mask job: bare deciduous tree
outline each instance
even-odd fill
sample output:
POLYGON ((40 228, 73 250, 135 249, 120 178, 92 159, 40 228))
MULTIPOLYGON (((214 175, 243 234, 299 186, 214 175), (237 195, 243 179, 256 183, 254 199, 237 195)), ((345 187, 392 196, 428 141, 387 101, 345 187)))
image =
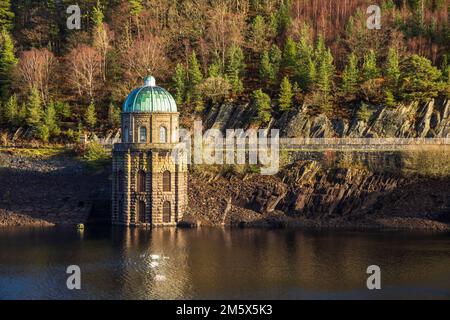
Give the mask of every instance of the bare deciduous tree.
POLYGON ((32 50, 22 52, 17 69, 17 74, 21 88, 26 91, 26 94, 30 93, 32 89, 37 89, 44 104, 47 105, 50 99, 50 89, 52 82, 55 68, 57 64, 57 61, 52 52, 44 48, 45 49, 30 49, 32 50))
POLYGON ((86 94, 90 100, 93 100, 95 91, 102 83, 101 79, 102 61, 101 54, 95 49, 86 45, 80 45, 73 49, 72 49, 67 58, 69 72, 68 79, 71 84, 77 88, 77 92, 80 97, 86 94))
POLYGON ((214 53, 219 56, 222 61, 223 66, 225 63, 226 51, 232 44, 239 45, 243 42, 243 32, 245 29, 245 15, 241 13, 233 13, 227 5, 223 4, 211 9, 208 14, 208 19, 207 38, 210 42, 214 53))
POLYGON ((168 67, 168 60, 165 53, 166 45, 165 41, 160 37, 154 35, 148 32, 146 32, 131 43, 130 47, 125 47, 121 55, 123 64, 125 71, 125 77, 131 83, 135 83, 140 79, 142 79, 150 73, 156 77, 163 78, 167 77, 168 67))

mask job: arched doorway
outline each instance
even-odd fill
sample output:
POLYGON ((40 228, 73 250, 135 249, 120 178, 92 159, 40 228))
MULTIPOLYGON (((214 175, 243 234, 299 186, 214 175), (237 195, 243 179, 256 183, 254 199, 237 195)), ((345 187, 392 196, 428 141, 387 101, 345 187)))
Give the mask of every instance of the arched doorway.
POLYGON ((163 221, 164 223, 168 223, 171 222, 171 205, 169 201, 165 201, 163 204, 163 221))
POLYGON ((144 201, 139 201, 138 204, 138 218, 140 223, 146 223, 146 205, 144 201))

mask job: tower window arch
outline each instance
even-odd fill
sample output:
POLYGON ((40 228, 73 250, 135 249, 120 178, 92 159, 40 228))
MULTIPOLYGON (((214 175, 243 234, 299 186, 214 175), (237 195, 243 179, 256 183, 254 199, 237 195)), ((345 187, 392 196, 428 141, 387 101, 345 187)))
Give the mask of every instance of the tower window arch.
POLYGON ((165 201, 163 204, 163 221, 164 223, 168 223, 171 222, 171 203, 169 201, 165 201))
POLYGON ((167 170, 163 172, 163 192, 170 192, 171 190, 171 175, 170 171, 167 170))
POLYGON ((129 138, 129 130, 127 126, 125 126, 123 131, 123 135, 122 140, 123 142, 127 143, 129 138))
POLYGON ((147 141, 147 128, 145 127, 140 127, 139 130, 139 143, 146 143, 147 141))
POLYGON ((160 126, 159 138, 159 142, 162 143, 167 143, 167 128, 163 126, 160 126))
POLYGON ((146 190, 146 173, 142 170, 141 169, 138 173, 137 186, 137 191, 140 192, 145 192, 146 190))

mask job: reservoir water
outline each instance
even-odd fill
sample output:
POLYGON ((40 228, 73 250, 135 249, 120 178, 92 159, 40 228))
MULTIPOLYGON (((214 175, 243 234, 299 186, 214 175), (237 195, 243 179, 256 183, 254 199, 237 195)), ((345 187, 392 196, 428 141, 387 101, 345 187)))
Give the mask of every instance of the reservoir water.
POLYGON ((355 231, 310 231, 290 229, 157 229, 151 230, 111 228, 87 228, 82 231, 66 228, 30 229, 0 229, 0 299, 398 299, 450 299, 450 233, 430 233, 355 231), (382 290, 368 290, 366 286, 367 275, 366 270, 369 265, 378 265, 381 269, 382 290), (78 265, 81 271, 81 290, 68 290, 66 283, 69 274, 65 272, 69 265, 78 265))

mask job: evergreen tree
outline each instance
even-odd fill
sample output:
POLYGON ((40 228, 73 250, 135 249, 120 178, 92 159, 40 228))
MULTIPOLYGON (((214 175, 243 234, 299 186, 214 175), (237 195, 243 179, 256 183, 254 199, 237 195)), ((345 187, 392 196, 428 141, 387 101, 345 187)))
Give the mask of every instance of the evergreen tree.
POLYGON ((12 95, 4 105, 3 109, 2 119, 3 123, 4 123, 12 127, 13 127, 17 126, 20 122, 19 121, 19 110, 17 101, 17 97, 16 95, 12 95))
POLYGON ((261 59, 259 71, 261 81, 263 82, 266 87, 268 87, 273 78, 273 68, 272 64, 270 60, 269 52, 268 51, 264 51, 261 57, 261 59))
POLYGON ((13 25, 12 20, 13 22, 14 15, 13 10, 12 12, 10 0, 0 0, 0 30, 11 30, 13 25))
POLYGON ((257 112, 257 115, 255 119, 259 124, 266 123, 270 122, 271 116, 271 104, 270 97, 266 94, 260 89, 258 90, 253 91, 252 98, 254 106, 257 112))
POLYGON ((276 20, 277 32, 279 36, 281 36, 286 33, 286 32, 289 28, 291 24, 291 20, 290 9, 292 4, 291 0, 285 0, 287 1, 282 1, 276 15, 276 20))
POLYGON ((199 86, 203 79, 203 76, 201 70, 200 65, 197 59, 195 51, 193 51, 189 63, 188 76, 189 80, 188 95, 188 101, 193 103, 196 110, 199 112, 203 111, 203 101, 201 93, 199 90, 199 86))
POLYGON ((210 65, 208 69, 208 77, 220 77, 223 75, 221 62, 219 58, 216 57, 210 65))
POLYGON ((241 79, 242 73, 245 67, 243 50, 239 47, 234 45, 229 48, 228 53, 227 69, 226 78, 228 82, 229 82, 231 86, 231 90, 234 95, 240 94, 243 90, 243 84, 241 79))
POLYGON ((142 2, 142 0, 128 0, 128 2, 131 8, 131 14, 135 16, 137 16, 141 13, 144 8, 142 2))
POLYGON ((85 112, 84 117, 84 121, 87 126, 90 130, 93 130, 97 122, 96 112, 95 110, 95 106, 93 102, 91 102, 85 112))
POLYGON ((281 84, 280 89, 279 98, 278 102, 279 102, 280 111, 284 112, 286 111, 290 111, 292 108, 292 100, 294 95, 293 93, 292 86, 287 77, 284 77, 281 84))
POLYGON ((270 80, 274 81, 277 79, 279 72, 282 59, 282 53, 278 46, 274 44, 275 45, 272 45, 269 51, 269 56, 272 67, 272 79, 270 80))
POLYGON ((48 127, 43 123, 39 123, 37 129, 37 137, 45 143, 49 141, 50 135, 50 131, 48 127))
POLYGON ((10 89, 13 68, 17 64, 17 60, 14 55, 14 49, 13 42, 8 31, 5 29, 3 29, 0 34, 0 92, 1 96, 5 99, 10 89))
POLYGON ((54 103, 50 103, 47 108, 46 108, 43 116, 42 123, 47 127, 49 136, 58 136, 60 133, 60 129, 57 122, 56 113, 54 105, 54 103))
POLYGON ((261 58, 259 73, 260 73, 260 78, 263 82, 266 88, 270 90, 276 85, 278 77, 282 55, 281 50, 274 44, 269 51, 264 51, 261 58))
POLYGON ((188 73, 189 79, 188 96, 187 100, 193 103, 196 111, 201 113, 203 110, 203 99, 199 87, 203 79, 202 70, 201 72, 199 61, 198 63, 197 56, 193 50, 191 57, 189 61, 189 66, 188 73))
POLYGON ((173 80, 175 88, 175 97, 176 103, 181 105, 183 103, 185 94, 186 87, 185 86, 186 78, 184 66, 182 64, 178 63, 176 67, 174 77, 173 75, 173 80))
POLYGON ((252 47, 254 51, 258 53, 260 52, 265 48, 266 44, 267 30, 266 32, 265 22, 263 17, 259 15, 257 15, 254 19, 250 27, 250 42, 252 47))
POLYGON ((320 95, 319 104, 320 107, 323 112, 329 111, 331 108, 331 93, 333 86, 333 81, 335 70, 333 61, 333 57, 329 48, 318 63, 318 67, 316 79, 316 86, 320 95))
POLYGON ((108 124, 110 128, 114 129, 118 129, 120 126, 120 109, 116 107, 113 103, 110 103, 108 109, 108 124))
POLYGON ((392 94, 393 93, 396 92, 398 88, 398 82, 401 74, 400 69, 399 59, 397 50, 393 48, 390 48, 389 51, 386 63, 385 75, 386 77, 387 85, 392 94))
POLYGON ((401 63, 400 91, 403 98, 407 100, 413 100, 424 101, 436 97, 443 88, 441 80, 442 73, 436 67, 432 66, 431 61, 423 57, 414 54, 401 63))
POLYGON ((346 65, 342 75, 342 91, 344 95, 353 95, 357 92, 358 88, 359 73, 358 66, 358 58, 353 52, 349 57, 348 63, 346 65))
POLYGON ((297 48, 296 44, 291 37, 288 37, 286 41, 285 46, 283 52, 283 57, 282 64, 284 73, 291 78, 294 74, 296 69, 297 63, 297 48))
POLYGON ((315 79, 310 77, 313 76, 314 71, 315 67, 313 61, 313 54, 314 50, 309 40, 308 33, 308 29, 305 25, 302 30, 300 38, 297 46, 298 48, 298 53, 297 74, 296 76, 298 80, 301 87, 306 91, 312 83, 313 83, 315 79))
POLYGON ((26 121, 26 125, 28 126, 34 131, 38 130, 39 125, 42 117, 42 104, 40 96, 38 90, 35 88, 33 88, 29 96, 28 100, 26 121))
POLYGON ((363 72, 363 81, 366 81, 374 79, 379 77, 380 74, 378 69, 377 64, 376 54, 374 50, 370 50, 369 52, 365 54, 364 58, 363 67, 362 74, 363 72))
POLYGON ((97 4, 96 5, 93 9, 92 20, 94 24, 94 27, 100 28, 98 27, 103 27, 104 16, 103 12, 102 7, 99 0, 97 0, 97 4))
POLYGON ((384 104, 387 106, 392 107, 396 106, 396 100, 393 93, 392 92, 389 88, 385 88, 384 91, 384 104))
POLYGON ((324 55, 323 55, 318 64, 317 77, 316 83, 318 88, 321 92, 321 93, 325 95, 330 95, 333 84, 333 80, 335 69, 334 64, 334 60, 330 50, 328 49, 324 55))
POLYGON ((197 57, 195 51, 193 51, 190 58, 189 63, 188 75, 189 81, 189 86, 192 88, 200 84, 203 79, 203 76, 201 70, 200 65, 197 59, 197 57))
POLYGON ((72 115, 72 113, 70 105, 64 102, 58 101, 60 102, 55 102, 54 105, 55 110, 58 121, 63 121, 70 118, 72 115))

